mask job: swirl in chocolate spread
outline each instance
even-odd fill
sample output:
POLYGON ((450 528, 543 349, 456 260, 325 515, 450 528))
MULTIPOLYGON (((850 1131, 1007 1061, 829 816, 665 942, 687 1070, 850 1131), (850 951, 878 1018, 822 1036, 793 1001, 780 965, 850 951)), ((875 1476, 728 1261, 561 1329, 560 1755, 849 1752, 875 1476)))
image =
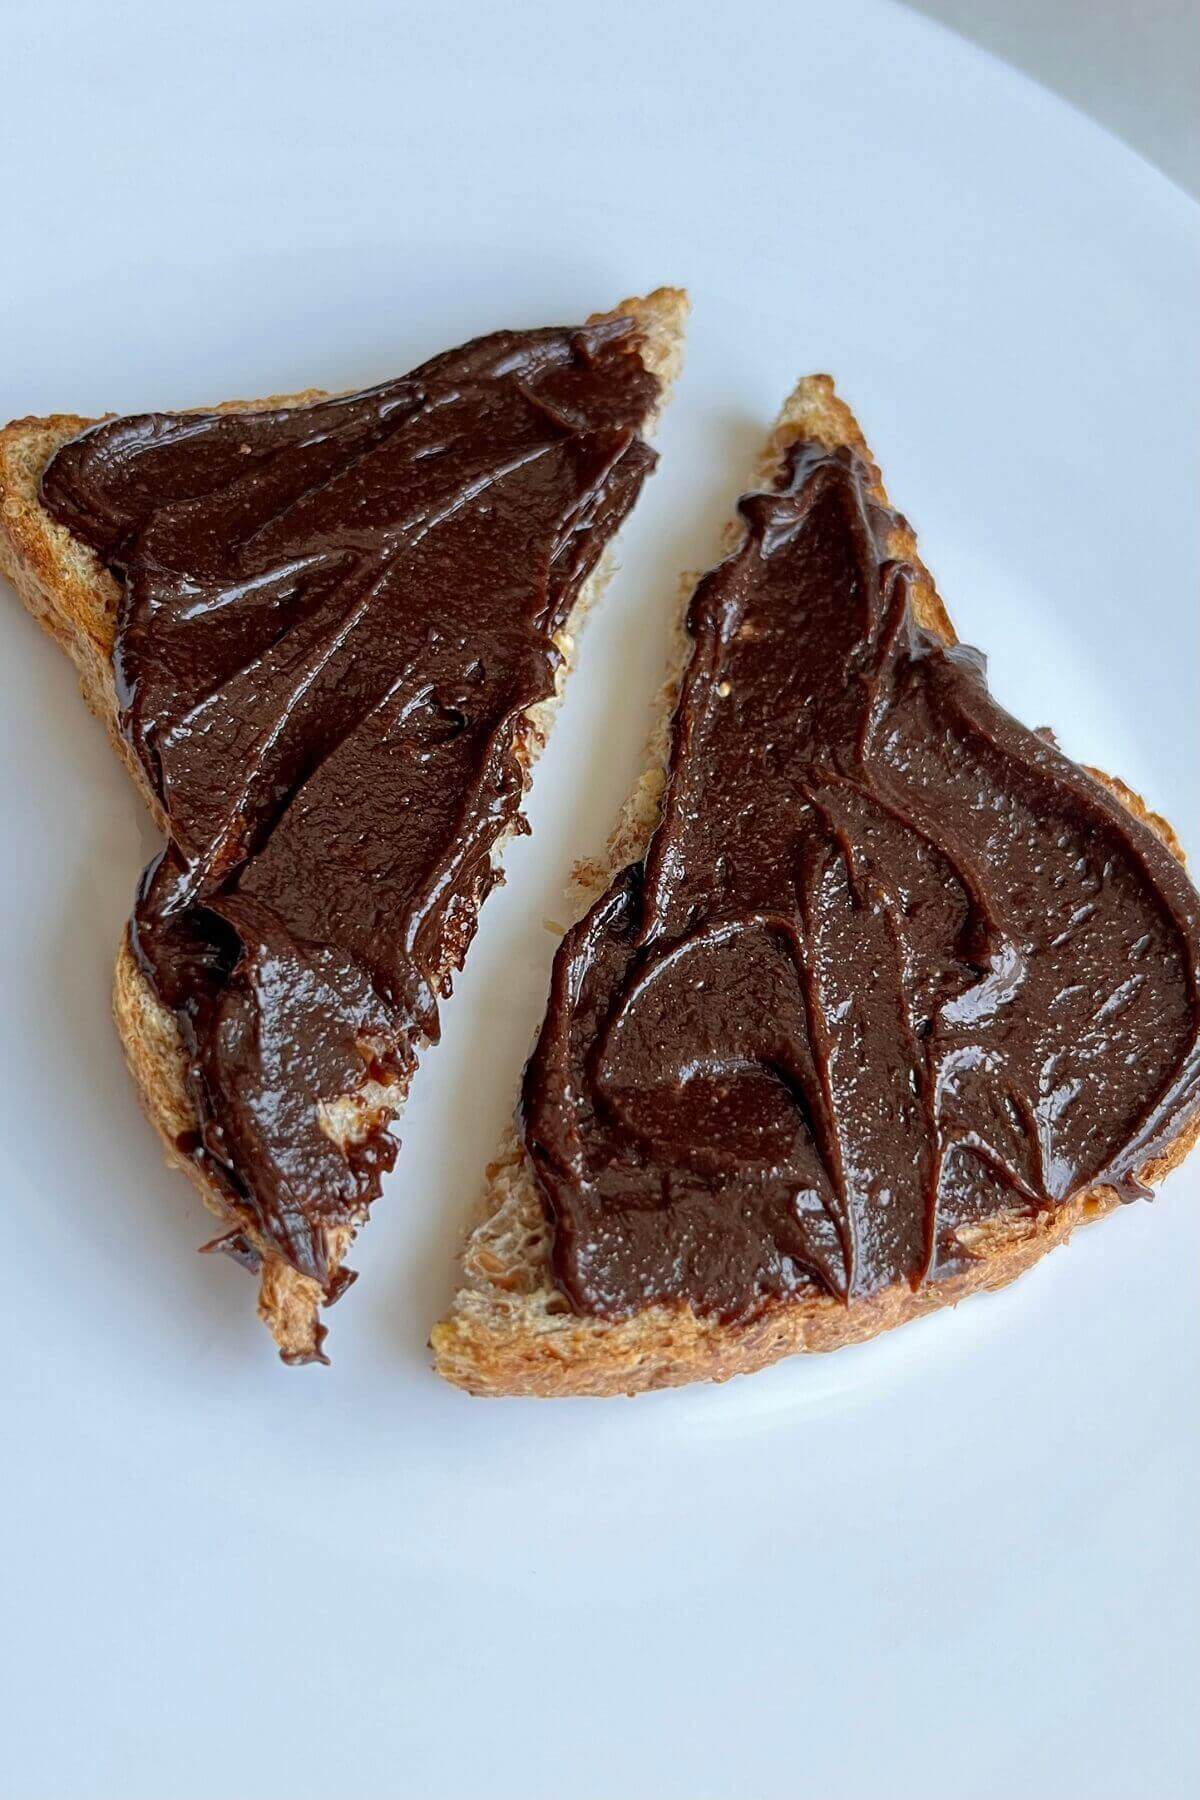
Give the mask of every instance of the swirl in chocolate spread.
POLYGON ((60 450, 43 475, 42 500, 54 517, 96 550, 122 584, 113 657, 122 728, 165 815, 170 841, 142 878, 130 936, 141 967, 181 1024, 199 1129, 186 1143, 243 1218, 301 1272, 330 1284, 327 1228, 360 1221, 396 1151, 382 1125, 349 1136, 335 1123, 338 1097, 411 1072, 419 1042, 438 1036, 438 999, 473 935, 477 908, 497 880, 491 850, 519 822, 524 711, 551 694, 562 655, 555 639, 610 536, 633 504, 655 459, 639 434, 659 395, 629 319, 578 328, 495 334, 433 359, 402 380, 291 409, 120 418, 94 428, 60 450))
POLYGON ((913 618, 910 571, 885 554, 895 519, 870 497, 870 472, 851 451, 805 442, 792 447, 775 491, 744 498, 742 546, 698 585, 689 609, 691 656, 678 701, 662 816, 643 860, 625 869, 559 947, 547 1017, 523 1086, 523 1135, 553 1222, 556 1277, 577 1311, 618 1318, 652 1302, 681 1302, 731 1321, 804 1289, 849 1299, 949 1272, 965 1257, 955 1232, 1001 1213, 1037 1213, 1103 1182, 1132 1197, 1145 1164, 1177 1131, 1198 1100, 1200 900, 1159 839, 1042 735, 1025 730, 990 698, 979 653, 932 637, 913 618))

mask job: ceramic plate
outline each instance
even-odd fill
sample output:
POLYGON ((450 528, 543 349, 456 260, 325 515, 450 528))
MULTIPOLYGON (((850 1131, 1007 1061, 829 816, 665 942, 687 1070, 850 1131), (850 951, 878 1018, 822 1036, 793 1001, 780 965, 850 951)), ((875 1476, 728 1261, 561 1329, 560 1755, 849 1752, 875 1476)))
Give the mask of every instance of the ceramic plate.
POLYGON ((331 1369, 280 1367, 236 1267, 195 1253, 211 1226, 141 1118, 108 1015, 111 960, 154 833, 60 656, 6 593, 0 612, 3 1013, 0 1017, 0 1186, 6 1219, 1 1790, 16 1800, 213 1800, 213 1796, 740 1800, 1190 1795, 1200 1774, 1196 1410, 1200 1159, 1005 1291, 829 1359, 796 1360, 734 1384, 605 1403, 474 1402, 432 1376, 425 1338, 453 1290, 454 1254, 540 1014, 569 865, 599 845, 639 764, 680 570, 708 563, 753 452, 798 374, 829 369, 859 416, 965 639, 986 649, 999 698, 1083 759, 1123 775, 1197 851, 1197 206, 1066 105, 922 19, 873 0, 715 8, 665 3, 218 4, 12 8, 5 25, 4 412, 100 412, 375 382, 488 328, 574 319, 661 282, 687 283, 695 303, 686 370, 661 432, 662 463, 622 540, 622 570, 592 624, 519 841, 406 1110, 403 1154, 354 1256, 363 1279, 330 1320, 331 1369))

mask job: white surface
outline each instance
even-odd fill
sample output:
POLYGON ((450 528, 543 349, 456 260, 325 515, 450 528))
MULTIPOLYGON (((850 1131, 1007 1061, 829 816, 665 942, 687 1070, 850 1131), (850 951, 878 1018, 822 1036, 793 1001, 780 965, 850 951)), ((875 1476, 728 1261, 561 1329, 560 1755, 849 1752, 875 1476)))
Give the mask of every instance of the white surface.
POLYGON ((1194 196, 1200 195, 1200 16, 1197 0, 986 0, 906 0, 910 4, 999 55, 1071 101, 1155 163, 1194 196))
POLYGON ((988 648, 998 694, 1081 756, 1123 773, 1197 842, 1194 327, 1200 213, 1178 190, 1050 96, 907 12, 878 5, 759 5, 754 11, 553 3, 510 8, 200 7, 30 7, 8 17, 5 132, 25 179, 6 194, 3 336, 8 411, 160 405, 382 378, 474 330, 577 316, 662 280, 688 282, 696 304, 689 360, 646 493, 533 795, 534 839, 518 845, 408 1108, 401 1162, 355 1258, 364 1279, 331 1318, 332 1369, 289 1372, 275 1364, 239 1270, 193 1253, 207 1222, 141 1122, 107 1016, 111 958, 152 833, 61 658, 12 603, 1 608, 5 1005, 0 1034, 0 1182, 10 1222, 3 1397, 0 1791, 16 1800, 225 1800, 229 1796, 712 1800, 1191 1795, 1200 1769, 1191 1711, 1198 1671, 1196 1166, 998 1295, 827 1360, 796 1361, 735 1385, 615 1403, 473 1403, 428 1373, 423 1340, 452 1286, 452 1253, 541 1005, 567 866, 600 841, 638 762, 678 569, 709 559, 747 459, 798 372, 829 367, 860 415, 965 637, 988 648))

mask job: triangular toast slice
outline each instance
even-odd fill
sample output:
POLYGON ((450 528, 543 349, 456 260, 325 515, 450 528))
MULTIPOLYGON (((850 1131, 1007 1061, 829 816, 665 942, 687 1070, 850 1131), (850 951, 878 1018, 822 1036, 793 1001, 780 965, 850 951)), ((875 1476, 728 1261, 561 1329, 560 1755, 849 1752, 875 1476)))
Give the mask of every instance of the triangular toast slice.
POLYGON ((609 543, 655 460, 645 444, 681 361, 686 296, 665 288, 568 329, 493 334, 364 394, 333 397, 314 391, 189 413, 99 422, 69 415, 17 421, 0 434, 0 566, 30 611, 76 661, 82 690, 168 838, 164 857, 147 871, 114 977, 115 1020, 145 1108, 167 1147, 226 1227, 216 1244, 258 1275, 259 1311, 287 1362, 323 1361, 321 1312, 350 1282, 344 1256, 395 1153, 387 1128, 402 1106, 420 1047, 437 1036, 437 1004, 463 960, 507 837, 524 826, 518 805, 572 656, 573 635, 610 574, 609 543))
POLYGON ((549 1010, 527 1072, 516 1126, 489 1170, 481 1218, 465 1245, 463 1285, 431 1339, 439 1374, 477 1395, 617 1395, 750 1372, 796 1351, 833 1350, 1013 1279, 1075 1230, 1159 1182, 1197 1138, 1200 909, 1172 829, 1120 782, 1068 762, 1047 733, 1026 732, 991 702, 977 654, 960 647, 907 523, 892 510, 859 428, 826 376, 803 379, 783 409, 722 563, 686 603, 649 767, 627 803, 603 864, 579 869, 581 915, 556 954, 549 1010))

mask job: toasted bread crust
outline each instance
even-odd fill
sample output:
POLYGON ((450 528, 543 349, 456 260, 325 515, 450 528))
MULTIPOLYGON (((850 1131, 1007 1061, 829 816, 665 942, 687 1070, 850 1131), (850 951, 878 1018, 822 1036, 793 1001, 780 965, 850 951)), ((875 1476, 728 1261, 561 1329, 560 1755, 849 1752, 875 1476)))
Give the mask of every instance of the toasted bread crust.
MULTIPOLYGON (((971 1295, 1005 1286, 1071 1235, 1078 1225, 1105 1216, 1120 1203, 1111 1187, 1096 1188, 1041 1216, 1006 1214, 958 1234, 970 1266, 916 1290, 900 1284, 850 1304, 817 1292, 772 1304, 752 1320, 730 1325, 698 1315, 687 1305, 650 1307, 626 1320, 608 1321, 576 1315, 556 1286, 550 1261, 552 1240, 533 1172, 516 1132, 511 1131, 489 1171, 481 1216, 464 1251, 464 1280, 448 1318, 435 1327, 431 1340, 438 1374, 475 1395, 620 1395, 752 1372, 795 1352, 831 1350, 862 1341, 971 1295)), ((694 577, 683 582, 673 673, 662 693, 648 767, 626 804, 604 858, 577 870, 577 917, 604 891, 615 872, 643 855, 658 819, 673 708, 690 646, 683 620, 694 577)), ((856 449, 873 471, 875 496, 886 504, 887 496, 858 424, 825 375, 802 379, 780 415, 755 472, 755 485, 770 486, 788 447, 800 437, 856 449)), ((888 555, 907 561, 915 571, 910 595, 918 623, 951 643, 957 639, 907 522, 901 521, 889 537, 888 555)), ((1183 850, 1170 826, 1121 781, 1089 770, 1183 862, 1183 850)), ((1182 1160, 1200 1135, 1200 1115, 1195 1115, 1166 1150, 1139 1170, 1141 1181, 1152 1187, 1182 1160)), ((734 522, 726 535, 731 550, 742 535, 734 522)))
MULTIPOLYGON (((111 659, 119 598, 118 584, 92 551, 49 516, 39 503, 40 475, 58 448, 97 421, 72 414, 17 420, 0 432, 0 570, 12 583, 27 609, 74 660, 85 702, 101 722, 161 829, 166 829, 162 812, 120 730, 111 659)), ((177 1145, 182 1135, 196 1128, 197 1118, 186 1088, 184 1049, 174 1014, 159 1002, 133 955, 126 932, 117 958, 112 995, 115 1021, 143 1107, 161 1137, 169 1161, 183 1169, 210 1210, 229 1228, 240 1230, 261 1256, 258 1309, 286 1361, 317 1358, 324 1333, 318 1316, 323 1297, 319 1284, 294 1270, 257 1231, 250 1216, 239 1211, 177 1145)), ((631 300, 593 319, 633 316, 639 325, 639 354, 661 383, 660 409, 679 370, 688 301, 683 291, 665 288, 631 300)), ((574 651, 571 635, 603 591, 614 565, 607 553, 580 595, 561 643, 567 655, 559 677, 564 679, 574 651)), ((530 709, 516 751, 526 777, 547 736, 555 699, 530 709)), ((219 411, 253 411, 305 405, 326 395, 315 389, 285 396, 223 403, 219 411)), ((355 1233, 347 1226, 331 1234, 328 1252, 331 1275, 339 1269, 355 1233)), ((374 1117, 395 1118, 406 1095, 407 1081, 395 1084, 374 1117)), ((461 958, 448 946, 438 978, 447 980, 461 958)))

